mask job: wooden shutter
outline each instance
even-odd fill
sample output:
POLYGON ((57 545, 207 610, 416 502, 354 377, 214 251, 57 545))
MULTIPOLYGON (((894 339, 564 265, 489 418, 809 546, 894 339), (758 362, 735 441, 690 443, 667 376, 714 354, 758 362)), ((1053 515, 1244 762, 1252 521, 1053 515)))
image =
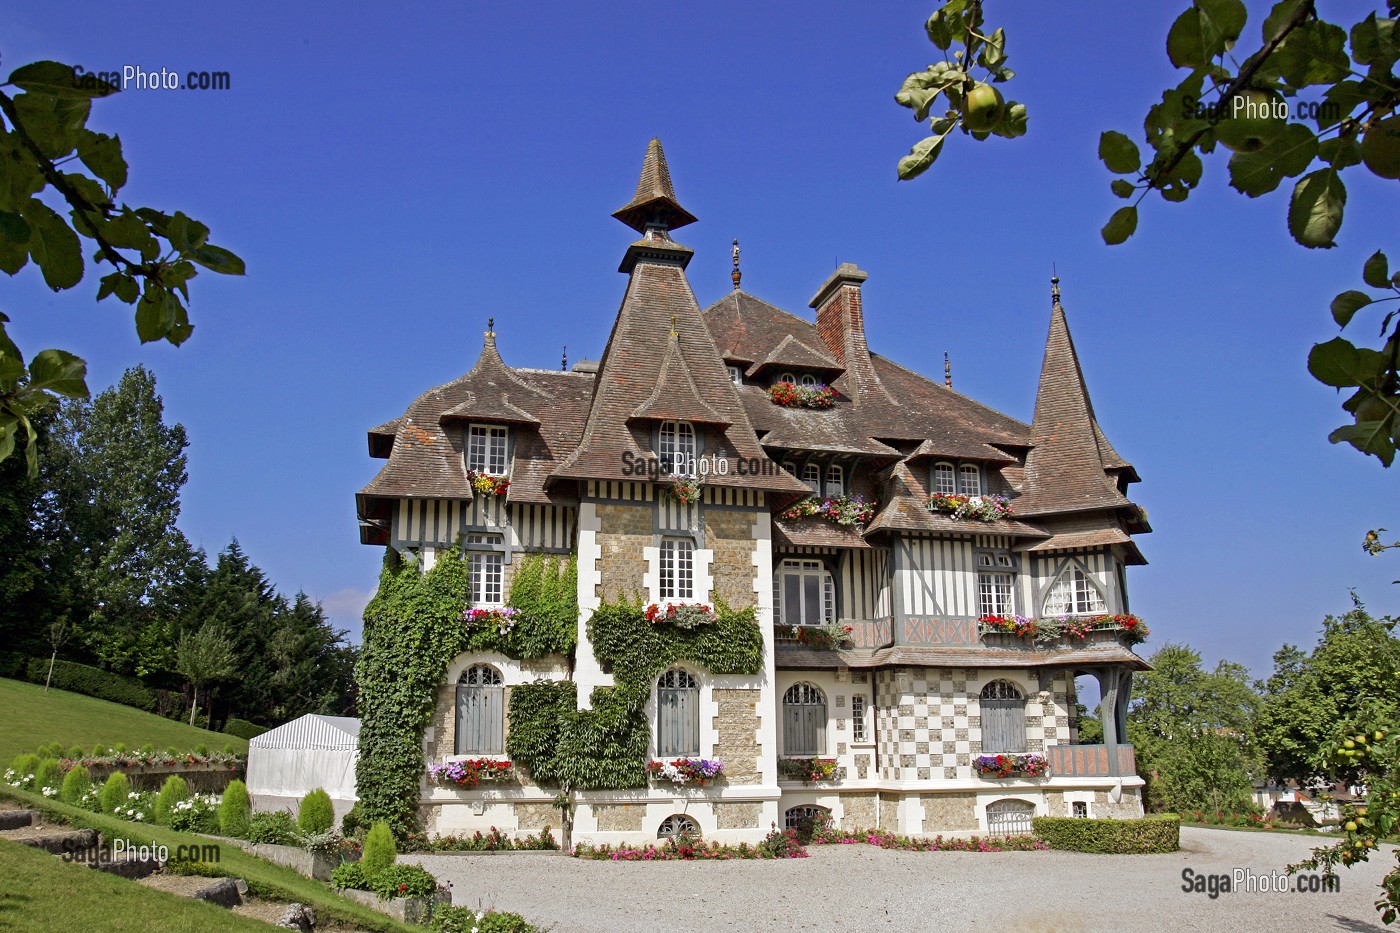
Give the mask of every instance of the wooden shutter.
POLYGON ((662 756, 699 756, 699 688, 658 688, 658 754, 662 756))
POLYGON ((503 753, 504 689, 500 686, 459 686, 457 690, 457 709, 455 753, 459 755, 474 754, 494 755, 503 753))
POLYGON ((986 753, 1026 752, 1025 699, 997 699, 983 698, 981 702, 982 750, 986 753))

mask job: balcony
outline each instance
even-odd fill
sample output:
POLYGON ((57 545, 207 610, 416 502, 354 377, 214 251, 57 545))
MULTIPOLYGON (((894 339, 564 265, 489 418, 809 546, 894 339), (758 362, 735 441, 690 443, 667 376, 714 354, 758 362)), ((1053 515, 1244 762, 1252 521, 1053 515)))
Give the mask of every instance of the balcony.
POLYGON ((1045 753, 1052 777, 1108 777, 1131 776, 1136 774, 1135 752, 1133 745, 1120 744, 1114 746, 1094 745, 1063 744, 1046 746, 1045 753))

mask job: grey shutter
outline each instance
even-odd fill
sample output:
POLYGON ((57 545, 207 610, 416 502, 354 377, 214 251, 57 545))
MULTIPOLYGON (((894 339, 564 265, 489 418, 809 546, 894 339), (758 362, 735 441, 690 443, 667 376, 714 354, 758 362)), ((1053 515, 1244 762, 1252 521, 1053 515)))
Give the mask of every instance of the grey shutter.
POLYGON ((495 755, 503 753, 504 689, 499 686, 462 686, 457 688, 457 725, 455 751, 456 755, 477 754, 495 755))
POLYGON ((824 704, 784 704, 784 754, 792 756, 814 756, 823 754, 825 749, 826 710, 824 704))
POLYGON ((996 699, 982 698, 981 703, 981 716, 983 736, 982 747, 985 753, 1018 753, 1026 751, 1025 699, 996 699))
POLYGON ((658 754, 662 756, 699 756, 699 690, 695 688, 659 688, 658 693, 658 754))

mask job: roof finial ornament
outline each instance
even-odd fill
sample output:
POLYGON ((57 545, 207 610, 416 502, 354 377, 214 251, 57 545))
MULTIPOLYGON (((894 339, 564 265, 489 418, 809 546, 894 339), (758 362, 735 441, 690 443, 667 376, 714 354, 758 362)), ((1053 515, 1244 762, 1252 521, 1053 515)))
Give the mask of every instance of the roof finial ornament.
POLYGON ((494 348, 496 335, 494 331, 494 317, 489 317, 487 330, 484 335, 484 344, 485 346, 494 348))
POLYGON ((669 337, 674 338, 678 337, 678 333, 676 325, 677 321, 677 317, 674 313, 671 317, 671 323, 669 337))
POLYGON ((563 350, 561 358, 561 371, 567 371, 568 367, 567 358, 567 345, 563 345, 563 350))
POLYGON ((1051 291, 1052 295, 1052 309, 1061 307, 1060 297, 1061 297, 1059 285, 1060 280, 1057 274, 1056 265, 1052 263, 1052 276, 1051 283, 1052 287, 1051 291))
POLYGON ((945 351, 945 386, 950 389, 953 387, 950 358, 948 351, 945 351))
POLYGON ((733 269, 731 276, 734 290, 739 290, 741 278, 740 261, 740 248, 738 239, 733 239, 732 254, 733 269))

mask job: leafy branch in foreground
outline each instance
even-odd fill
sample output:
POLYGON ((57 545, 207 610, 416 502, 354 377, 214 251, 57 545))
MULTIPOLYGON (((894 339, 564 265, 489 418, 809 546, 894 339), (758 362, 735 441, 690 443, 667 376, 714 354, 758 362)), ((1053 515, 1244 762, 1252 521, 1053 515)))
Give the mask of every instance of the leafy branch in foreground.
POLYGON ((944 53, 944 60, 908 76, 895 96, 896 103, 913 110, 916 122, 929 121, 932 134, 915 144, 910 153, 900 160, 897 168, 899 180, 913 179, 929 168, 941 152, 945 138, 956 128, 980 141, 992 135, 1015 139, 1027 131, 1027 112, 1025 106, 1014 101, 1006 102, 997 86, 1014 78, 1014 72, 1006 67, 1005 32, 1001 27, 988 33, 984 28, 980 0, 949 0, 929 17, 924 27, 930 41, 944 53), (940 96, 946 98, 947 106, 941 115, 930 115, 940 96), (974 77, 974 69, 979 67, 986 72, 984 81, 974 77), (948 52, 955 43, 962 46, 949 59, 948 52))
MULTIPOLYGON (((87 77, 77 79, 73 66, 44 60, 17 68, 0 88, 0 271, 16 276, 31 260, 54 291, 70 289, 85 278, 83 239, 95 245, 92 262, 114 269, 100 279, 97 300, 112 296, 135 308, 135 327, 142 342, 165 340, 179 346, 194 330, 188 319, 189 284, 200 266, 220 274, 242 275, 245 263, 233 253, 208 242, 209 228, 184 214, 118 204, 117 197, 129 174, 119 138, 87 129, 93 100, 118 92, 116 86, 87 77)), ((26 367, 23 354, 4 329, 10 318, 0 315, 0 460, 12 454, 23 431, 30 475, 37 473, 32 416, 61 397, 88 398, 85 362, 62 350, 43 350, 26 367)))

